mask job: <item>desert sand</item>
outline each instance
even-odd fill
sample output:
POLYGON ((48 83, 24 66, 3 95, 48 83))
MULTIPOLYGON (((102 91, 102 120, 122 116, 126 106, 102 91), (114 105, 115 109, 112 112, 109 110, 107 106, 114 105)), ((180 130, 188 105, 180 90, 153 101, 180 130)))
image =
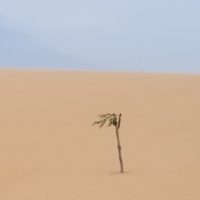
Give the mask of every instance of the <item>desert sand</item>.
POLYGON ((200 200, 200 75, 124 73, 79 72, 51 71, 0 70, 0 157, 1 161, 0 168, 0 200, 6 200, 200 200), (125 171, 124 175, 119 173, 119 165, 114 128, 99 128, 90 124, 97 119, 98 113, 122 112, 122 120, 120 132, 125 171))

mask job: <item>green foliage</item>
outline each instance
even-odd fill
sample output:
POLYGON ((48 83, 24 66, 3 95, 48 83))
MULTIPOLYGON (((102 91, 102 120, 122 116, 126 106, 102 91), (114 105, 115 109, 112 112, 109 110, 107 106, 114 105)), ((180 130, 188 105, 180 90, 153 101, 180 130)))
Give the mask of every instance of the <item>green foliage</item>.
POLYGON ((107 127, 114 126, 116 127, 117 126, 119 122, 118 117, 120 115, 118 115, 114 113, 108 113, 104 114, 100 114, 98 115, 100 119, 100 120, 94 122, 93 125, 99 125, 100 129, 102 127, 107 123, 107 127))

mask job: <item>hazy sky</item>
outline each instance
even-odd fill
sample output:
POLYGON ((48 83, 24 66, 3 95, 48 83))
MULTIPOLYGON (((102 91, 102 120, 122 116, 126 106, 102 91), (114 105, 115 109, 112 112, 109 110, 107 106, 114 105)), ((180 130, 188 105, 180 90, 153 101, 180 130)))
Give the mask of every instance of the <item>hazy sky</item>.
POLYGON ((167 0, 163 1, 159 0, 92 0, 0 0, 0 66, 12 66, 38 68, 55 68, 96 70, 120 70, 143 71, 180 72, 200 72, 200 0, 167 0))

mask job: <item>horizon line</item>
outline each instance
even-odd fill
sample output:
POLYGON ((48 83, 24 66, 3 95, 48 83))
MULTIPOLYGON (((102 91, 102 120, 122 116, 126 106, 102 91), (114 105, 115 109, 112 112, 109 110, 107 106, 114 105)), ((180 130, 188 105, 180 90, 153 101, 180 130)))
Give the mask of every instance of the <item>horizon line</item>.
POLYGON ((200 75, 200 72, 192 72, 168 71, 144 71, 134 70, 136 71, 130 70, 108 70, 102 69, 104 70, 98 69, 78 69, 54 68, 48 68, 44 67, 38 68, 40 67, 35 68, 29 67, 31 68, 23 67, 7 67, 9 66, 4 67, 0 66, 0 71, 18 71, 37 72, 59 72, 84 73, 116 73, 141 74, 167 75, 200 75))

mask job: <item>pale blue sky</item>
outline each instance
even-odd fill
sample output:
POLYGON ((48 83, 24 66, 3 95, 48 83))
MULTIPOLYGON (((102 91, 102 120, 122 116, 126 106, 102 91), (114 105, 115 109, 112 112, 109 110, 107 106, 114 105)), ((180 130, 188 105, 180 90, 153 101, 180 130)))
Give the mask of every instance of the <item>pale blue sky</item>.
POLYGON ((200 0, 168 0, 164 1, 156 0, 92 0, 0 0, 0 66, 7 66, 23 68, 48 68, 78 70, 105 70, 165 72, 183 72, 200 73, 200 0))

